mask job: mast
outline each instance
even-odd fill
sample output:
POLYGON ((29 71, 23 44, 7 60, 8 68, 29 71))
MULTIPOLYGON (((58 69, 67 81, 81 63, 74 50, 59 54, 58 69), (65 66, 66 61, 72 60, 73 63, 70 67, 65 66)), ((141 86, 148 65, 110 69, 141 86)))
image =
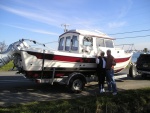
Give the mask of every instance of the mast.
POLYGON ((68 24, 62 24, 60 25, 64 27, 64 32, 67 32, 68 31, 67 27, 71 26, 68 24))

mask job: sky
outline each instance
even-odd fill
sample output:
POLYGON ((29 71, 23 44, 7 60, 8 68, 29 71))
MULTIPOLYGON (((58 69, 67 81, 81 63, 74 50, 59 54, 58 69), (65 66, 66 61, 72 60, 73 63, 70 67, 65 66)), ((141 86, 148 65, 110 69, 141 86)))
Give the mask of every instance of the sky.
POLYGON ((150 51, 150 0, 0 0, 0 42, 4 41, 8 45, 19 40, 23 38, 28 39, 36 40, 41 43, 47 43, 47 46, 51 48, 57 49, 58 43, 49 43, 48 42, 58 41, 58 37, 64 32, 64 28, 61 24, 69 24, 68 30, 74 29, 78 29, 94 31, 99 31, 103 32, 116 39, 115 41, 115 45, 124 44, 134 44, 134 48, 139 50, 143 50, 143 48, 148 48, 150 51), (121 32, 123 34, 117 34, 121 32), (133 36, 135 38, 129 38, 133 36), (137 31, 139 32, 132 32, 137 31), (118 39, 123 38, 125 39, 118 39))

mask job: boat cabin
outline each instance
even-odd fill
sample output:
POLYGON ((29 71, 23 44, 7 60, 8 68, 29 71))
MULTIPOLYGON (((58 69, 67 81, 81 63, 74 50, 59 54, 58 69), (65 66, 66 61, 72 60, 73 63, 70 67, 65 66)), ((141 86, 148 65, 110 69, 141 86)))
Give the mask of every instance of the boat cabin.
POLYGON ((99 49, 104 51, 105 53, 107 50, 108 49, 113 49, 114 47, 114 43, 112 38, 107 35, 103 33, 92 32, 83 30, 70 30, 64 33, 65 34, 60 35, 59 40, 58 51, 74 53, 81 53, 79 54, 86 53, 92 55, 94 55, 95 52, 96 54, 99 49))

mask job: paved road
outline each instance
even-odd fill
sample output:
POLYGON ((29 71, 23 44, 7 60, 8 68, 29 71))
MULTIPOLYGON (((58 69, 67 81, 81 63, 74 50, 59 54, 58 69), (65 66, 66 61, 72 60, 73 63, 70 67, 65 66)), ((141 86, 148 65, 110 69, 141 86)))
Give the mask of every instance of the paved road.
MULTIPOLYGON (((78 94, 73 94, 68 92, 67 88, 65 86, 59 85, 56 84, 52 86, 48 84, 37 84, 32 81, 29 80, 24 78, 21 74, 14 74, 16 73, 12 71, 10 72, 0 72, 0 106, 5 106, 13 104, 30 102, 35 101, 47 101, 59 99, 65 99, 74 98, 87 95, 92 95, 99 94, 98 91, 97 83, 96 82, 92 82, 92 83, 86 85, 85 89, 82 93, 78 94)), ((150 80, 143 80, 139 78, 135 80, 129 79, 130 78, 126 78, 124 79, 120 79, 116 80, 118 89, 120 90, 124 90, 141 88, 150 87, 150 80)))

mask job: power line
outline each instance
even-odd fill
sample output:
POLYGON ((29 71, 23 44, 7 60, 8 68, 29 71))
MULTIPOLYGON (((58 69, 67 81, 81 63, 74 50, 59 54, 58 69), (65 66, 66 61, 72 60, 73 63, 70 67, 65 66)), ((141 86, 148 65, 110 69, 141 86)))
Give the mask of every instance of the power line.
POLYGON ((150 36, 150 35, 145 35, 143 36, 138 36, 130 37, 118 38, 115 39, 121 39, 134 38, 141 38, 139 37, 143 38, 141 37, 146 37, 150 36))
MULTIPOLYGON (((137 32, 150 31, 150 29, 146 29, 148 30, 141 30, 137 31, 125 32, 120 33, 110 34, 108 35, 114 35, 121 34, 132 33, 137 32)), ((133 38, 137 38, 146 37, 150 36, 150 35, 145 35, 141 36, 137 36, 129 37, 117 38, 114 39, 122 39, 133 38)), ((59 41, 53 41, 51 42, 43 43, 46 44, 55 43, 59 41)))
MULTIPOLYGON (((137 36, 129 37, 117 38, 114 39, 121 39, 134 38, 139 38, 146 37, 150 36, 150 35, 145 35, 141 36, 137 36)), ((43 44, 55 43, 59 41, 52 41, 54 42, 49 42, 43 44)))
POLYGON ((57 41, 54 41, 45 43, 43 44, 55 43, 59 41, 57 41))
POLYGON ((111 35, 124 34, 128 33, 141 32, 146 31, 150 31, 150 29, 146 29, 148 30, 141 30, 137 31, 125 32, 119 33, 109 34, 107 35, 111 35))

